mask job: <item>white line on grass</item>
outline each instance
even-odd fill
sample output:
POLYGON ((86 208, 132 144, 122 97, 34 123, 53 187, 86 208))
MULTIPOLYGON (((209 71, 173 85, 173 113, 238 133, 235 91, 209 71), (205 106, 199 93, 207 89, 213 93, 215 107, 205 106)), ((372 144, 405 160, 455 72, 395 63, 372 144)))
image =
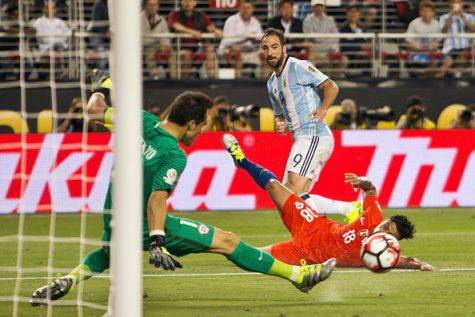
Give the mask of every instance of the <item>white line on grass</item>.
MULTIPOLYGON (((261 275, 261 273, 245 272, 230 272, 226 273, 185 273, 181 274, 177 273, 165 274, 143 274, 143 277, 150 278, 167 278, 178 277, 182 278, 191 277, 208 277, 231 276, 242 276, 261 275)), ((337 269, 333 274, 348 274, 371 273, 370 271, 361 269, 357 270, 358 269, 341 270, 337 269)), ((450 268, 440 269, 440 272, 454 272, 475 271, 475 267, 469 267, 467 268, 450 268)), ((404 270, 398 269, 390 271, 390 273, 406 273, 419 272, 414 270, 404 270)), ((20 280, 30 280, 47 279, 47 277, 21 277, 20 280)), ((0 281, 17 280, 17 277, 6 277, 4 278, 0 278, 0 281)), ((110 276, 106 274, 99 275, 93 277, 95 278, 109 278, 110 276)))

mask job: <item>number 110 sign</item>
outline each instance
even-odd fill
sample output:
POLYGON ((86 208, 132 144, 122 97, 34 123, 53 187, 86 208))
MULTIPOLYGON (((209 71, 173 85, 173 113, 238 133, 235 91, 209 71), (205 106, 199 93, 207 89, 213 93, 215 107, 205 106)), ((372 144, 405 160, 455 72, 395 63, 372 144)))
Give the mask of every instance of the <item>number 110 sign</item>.
POLYGON ((210 8, 215 9, 235 9, 239 8, 239 6, 240 0, 210 0, 210 8))

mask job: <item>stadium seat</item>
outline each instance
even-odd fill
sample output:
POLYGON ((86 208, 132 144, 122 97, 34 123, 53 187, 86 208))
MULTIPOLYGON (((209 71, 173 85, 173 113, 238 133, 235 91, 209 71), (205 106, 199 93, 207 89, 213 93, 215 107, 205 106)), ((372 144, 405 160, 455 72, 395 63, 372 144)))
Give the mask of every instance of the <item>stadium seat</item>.
POLYGON ((15 133, 27 133, 29 132, 29 128, 26 121, 24 120, 18 112, 9 110, 0 110, 0 126, 5 126, 10 127, 13 131, 15 133))
POLYGON ((336 115, 341 111, 341 107, 339 106, 332 106, 328 108, 326 115, 325 120, 328 126, 329 125, 334 121, 336 115))
POLYGON ((393 121, 378 121, 376 127, 379 131, 379 129, 383 130, 387 130, 396 129, 396 123, 393 121))
POLYGON ((459 111, 466 109, 465 105, 458 104, 454 104, 445 108, 441 113, 438 118, 437 123, 437 129, 450 129, 451 127, 452 122, 455 120, 459 113, 459 111))
POLYGON ((43 110, 38 114, 37 121, 37 132, 40 133, 51 133, 53 130, 53 114, 52 110, 43 110))
POLYGON ((264 131, 266 132, 273 131, 275 130, 275 126, 274 117, 272 109, 268 108, 260 108, 259 112, 260 124, 260 131, 264 131))

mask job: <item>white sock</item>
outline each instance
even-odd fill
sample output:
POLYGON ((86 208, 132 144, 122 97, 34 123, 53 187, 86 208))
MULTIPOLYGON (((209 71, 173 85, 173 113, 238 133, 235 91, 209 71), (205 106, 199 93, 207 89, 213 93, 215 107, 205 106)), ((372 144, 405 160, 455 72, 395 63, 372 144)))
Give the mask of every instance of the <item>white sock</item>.
POLYGON ((308 195, 307 199, 304 201, 311 206, 310 207, 316 211, 321 214, 340 214, 345 216, 352 211, 353 207, 354 207, 352 202, 348 202, 336 200, 329 199, 319 195, 308 195))

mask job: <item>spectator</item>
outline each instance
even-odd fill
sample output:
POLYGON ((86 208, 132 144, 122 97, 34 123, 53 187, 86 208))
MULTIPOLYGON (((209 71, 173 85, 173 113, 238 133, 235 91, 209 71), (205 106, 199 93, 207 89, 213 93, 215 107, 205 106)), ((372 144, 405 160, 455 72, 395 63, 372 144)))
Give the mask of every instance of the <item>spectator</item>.
POLYGON ((424 101, 418 96, 412 96, 408 98, 406 105, 406 114, 402 114, 397 124, 397 129, 422 129, 426 130, 431 129, 435 129, 435 125, 433 121, 426 117, 425 116, 426 107, 424 101))
POLYGON ((88 26, 88 31, 96 34, 89 38, 89 44, 91 49, 97 53, 97 63, 91 67, 96 68, 102 70, 107 69, 108 59, 106 52, 108 51, 110 38, 111 34, 109 27, 108 5, 107 0, 95 0, 92 11, 92 15, 90 23, 88 26))
POLYGON ((67 117, 61 123, 57 128, 57 132, 63 133, 66 132, 83 132, 84 119, 83 116, 83 103, 81 98, 74 98, 71 103, 71 105, 67 113, 67 117))
POLYGON ((33 26, 36 30, 37 40, 39 44, 39 49, 41 53, 46 53, 51 48, 55 50, 62 50, 68 48, 68 37, 71 36, 71 29, 67 26, 66 22, 56 17, 56 9, 54 1, 45 1, 42 10, 43 15, 33 22, 33 26), (58 34, 58 37, 53 36, 58 34))
POLYGON ((451 127, 451 128, 460 129, 475 129, 475 105, 470 105, 472 106, 469 106, 465 109, 459 112, 459 113, 456 119, 452 122, 451 127))
POLYGON ((166 119, 165 118, 161 118, 162 113, 161 108, 158 104, 152 104, 148 106, 146 111, 151 113, 162 119, 166 119))
POLYGON ((245 36, 249 34, 253 35, 262 34, 262 28, 260 22, 253 16, 254 10, 254 3, 250 0, 242 0, 240 3, 239 12, 229 17, 224 24, 223 33, 224 37, 219 48, 220 53, 226 56, 228 63, 234 63, 235 67, 235 77, 239 78, 242 77, 243 68, 254 69, 260 64, 258 53, 259 48, 256 42, 255 38, 250 38, 245 36), (240 35, 245 35, 238 37, 240 35))
MULTIPOLYGON (((341 46, 341 51, 346 54, 344 55, 350 62, 348 66, 349 68, 363 70, 358 73, 360 74, 369 74, 371 65, 368 59, 369 53, 371 50, 371 45, 368 39, 360 38, 346 38, 340 40, 341 46)), ((360 24, 360 9, 359 5, 351 5, 346 8, 347 20, 340 30, 340 33, 345 33, 358 34, 366 32, 360 24)))
POLYGON ((252 130, 250 124, 246 121, 240 118, 233 121, 231 113, 233 112, 233 107, 225 96, 219 96, 214 99, 213 103, 213 107, 209 110, 209 117, 206 125, 204 126, 203 131, 212 132, 224 132, 228 131, 247 132, 252 130))
MULTIPOLYGON (((42 10, 43 15, 33 22, 33 26, 36 31, 37 40, 40 52, 43 56, 48 55, 49 51, 52 50, 56 52, 60 52, 68 48, 68 44, 69 38, 72 34, 71 30, 63 20, 56 17, 56 7, 54 1, 44 1, 44 4, 42 10)), ((48 66, 42 61, 38 66, 43 69, 48 66)), ((40 72, 40 78, 45 77, 45 74, 49 72, 49 68, 46 72, 40 72)), ((64 67, 64 60, 58 64, 64 67)), ((52 56, 47 59, 51 60, 52 56)))
POLYGON ((362 23, 362 26, 366 31, 371 32, 377 32, 381 31, 378 27, 377 23, 378 15, 378 6, 380 6, 380 4, 374 2, 366 4, 364 15, 364 19, 362 23))
MULTIPOLYGON (((301 19, 293 17, 293 0, 281 0, 279 3, 279 15, 274 17, 268 21, 269 27, 281 30, 285 35, 292 33, 303 33, 303 23, 301 19)), ((303 42, 303 39, 286 39, 286 46, 288 52, 297 53, 301 51, 299 43, 303 42)))
MULTIPOLYGON (((435 38, 409 38, 407 41, 407 45, 411 53, 410 58, 410 65, 419 68, 428 68, 429 73, 434 73, 436 78, 443 78, 452 64, 452 60, 450 56, 443 56, 441 52, 439 52, 439 40, 435 38), (442 61, 441 69, 435 72, 434 71, 437 66, 439 57, 442 61)), ((411 22, 407 30, 407 34, 435 34, 439 33, 439 24, 435 18, 434 20, 435 10, 435 5, 430 1, 421 1, 419 12, 420 16, 411 22)))
MULTIPOLYGON (((308 50, 308 58, 312 63, 321 68, 328 68, 331 66, 337 66, 340 70, 331 76, 332 77, 338 76, 338 74, 342 74, 343 72, 345 62, 342 55, 339 51, 338 40, 337 38, 329 38, 327 39, 315 39, 311 41, 315 44, 313 45, 309 45, 308 50)), ((304 33, 333 33, 337 34, 338 30, 334 18, 326 15, 325 12, 325 0, 311 0, 312 14, 306 17, 303 22, 303 29, 304 33)), ((327 70, 326 74, 334 73, 327 70)))
POLYGON ((193 60, 200 60, 204 61, 201 73, 201 77, 216 78, 217 70, 216 54, 213 45, 208 43, 204 43, 200 41, 204 32, 213 32, 218 39, 222 38, 222 31, 216 28, 211 22, 207 15, 194 9, 196 6, 196 0, 181 0, 181 10, 170 12, 168 19, 169 24, 173 32, 189 34, 194 37, 190 39, 182 39, 181 44, 183 48, 179 53, 182 63, 182 70, 183 78, 190 78, 193 60))
MULTIPOLYGON (((2 27, 0 25, 0 33, 5 33, 5 36, 0 36, 0 80, 4 80, 9 76, 13 74, 16 80, 19 78, 20 57, 19 46, 20 41, 19 36, 19 13, 17 4, 7 4, 5 12, 7 14, 2 27)), ((25 56, 28 51, 24 51, 25 71, 26 69, 25 77, 28 77, 30 73, 31 67, 30 59, 26 56, 25 56)), ((24 28, 26 34, 34 33, 34 30, 28 27, 24 28)))
POLYGON ((392 0, 395 4, 399 18, 399 19, 407 25, 413 20, 417 17, 420 0, 392 0))
POLYGON ((345 130, 352 129, 350 130, 358 129, 357 116, 358 112, 356 102, 352 99, 346 99, 341 102, 340 108, 341 106, 341 111, 337 113, 334 119, 330 124, 330 129, 335 130, 345 130))
POLYGON ((161 33, 169 33, 167 23, 164 17, 158 15, 159 4, 159 0, 144 0, 143 5, 143 10, 141 14, 143 43, 144 47, 144 54, 146 67, 150 76, 154 79, 165 78, 166 76, 164 68, 156 63, 158 58, 159 58, 169 65, 170 78, 177 79, 176 68, 176 57, 171 47, 169 38, 154 38, 153 35, 157 35, 161 33))
MULTIPOLYGON (((470 32, 475 32, 475 20, 474 16, 463 12, 463 0, 450 0, 450 13, 440 16, 440 27, 443 33, 447 33, 451 35, 463 34, 470 32)), ((457 68, 454 74, 456 78, 461 77, 463 68, 467 62, 466 58, 466 54, 469 53, 470 47, 470 41, 466 38, 456 38, 452 36, 447 38, 444 40, 443 53, 448 54, 456 61, 457 68)))

